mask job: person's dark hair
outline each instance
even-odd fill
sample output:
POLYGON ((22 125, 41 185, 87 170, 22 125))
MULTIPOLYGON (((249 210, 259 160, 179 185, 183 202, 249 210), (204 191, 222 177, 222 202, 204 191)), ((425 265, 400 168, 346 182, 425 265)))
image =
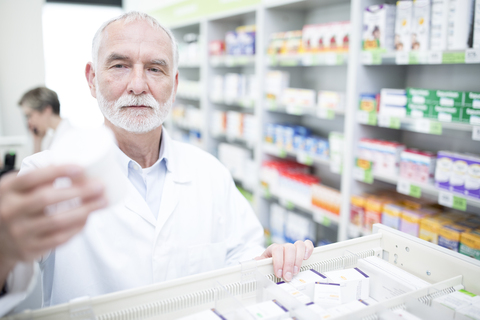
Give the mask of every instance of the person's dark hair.
POLYGON ((57 94, 56 92, 45 87, 40 87, 27 91, 22 97, 18 103, 20 106, 25 105, 31 108, 40 112, 43 112, 47 106, 51 106, 52 110, 54 114, 59 115, 60 113, 60 105, 57 94))

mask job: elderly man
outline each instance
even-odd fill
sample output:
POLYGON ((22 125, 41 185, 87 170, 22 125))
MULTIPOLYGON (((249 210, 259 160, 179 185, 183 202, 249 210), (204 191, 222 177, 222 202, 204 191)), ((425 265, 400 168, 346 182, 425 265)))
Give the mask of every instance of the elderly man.
MULTIPOLYGON (((101 188, 97 185, 94 190, 85 189, 85 181, 81 179, 71 197, 79 194, 90 207, 83 208, 76 224, 72 222, 54 223, 48 232, 56 232, 63 224, 77 226, 41 245, 22 247, 21 227, 12 218, 0 226, 0 241, 13 243, 10 251, 0 250, 0 261, 10 261, 0 274, 0 281, 4 281, 9 271, 11 277, 31 279, 31 270, 18 270, 12 266, 20 261, 30 261, 51 248, 50 254, 44 255, 40 264, 43 270, 43 297, 45 306, 66 302, 80 296, 94 296, 194 274, 236 264, 240 261, 273 257, 275 274, 288 281, 299 271, 303 260, 310 258, 314 245, 309 241, 263 248, 263 230, 251 208, 235 187, 229 173, 214 157, 192 146, 173 141, 162 126, 174 100, 178 82, 176 43, 171 33, 148 15, 132 12, 104 24, 96 34, 93 44, 93 63, 87 63, 86 76, 92 95, 96 98, 105 117, 105 125, 113 131, 118 143, 117 158, 132 185, 124 203, 101 210, 90 216, 81 232, 73 236, 81 228, 85 211, 96 209, 103 205, 101 188)), ((24 160, 23 172, 48 165, 48 155, 40 153, 24 160)), ((35 230, 33 220, 24 213, 23 221, 29 221, 31 230, 35 230)), ((9 216, 22 216, 21 212, 9 209, 9 216)), ((7 280, 6 293, 0 302, 10 296, 7 280)), ((37 219, 47 219, 43 214, 36 213, 37 219)), ((25 291, 29 281, 23 281, 25 291)), ((48 203, 54 203, 51 196, 48 203)))

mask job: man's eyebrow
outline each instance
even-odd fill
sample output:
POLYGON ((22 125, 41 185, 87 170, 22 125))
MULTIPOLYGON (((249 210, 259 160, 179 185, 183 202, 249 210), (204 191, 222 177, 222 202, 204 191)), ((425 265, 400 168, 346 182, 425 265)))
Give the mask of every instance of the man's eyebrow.
POLYGON ((166 60, 162 59, 153 59, 155 60, 151 60, 150 63, 153 64, 164 66, 168 66, 168 64, 166 60))
POLYGON ((111 53, 107 58, 107 62, 111 62, 117 60, 129 60, 129 57, 121 54, 115 53, 111 53))

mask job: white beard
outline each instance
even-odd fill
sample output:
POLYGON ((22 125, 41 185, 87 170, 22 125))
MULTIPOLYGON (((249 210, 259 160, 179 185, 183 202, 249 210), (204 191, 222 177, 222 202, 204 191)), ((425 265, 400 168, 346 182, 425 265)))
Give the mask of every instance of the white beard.
POLYGON ((115 101, 109 101, 102 95, 97 82, 96 89, 97 100, 101 111, 105 117, 115 126, 123 129, 129 132, 139 134, 149 132, 157 128, 163 124, 172 107, 174 95, 174 89, 168 100, 165 104, 161 105, 157 102, 151 94, 133 95, 124 95, 115 101), (126 106, 136 106, 143 105, 151 108, 123 108, 126 106))

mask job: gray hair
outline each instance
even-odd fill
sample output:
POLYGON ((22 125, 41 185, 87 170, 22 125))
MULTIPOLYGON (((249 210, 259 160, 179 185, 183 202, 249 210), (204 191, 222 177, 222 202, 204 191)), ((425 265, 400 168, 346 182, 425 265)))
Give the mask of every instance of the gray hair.
POLYGON ((60 104, 57 93, 54 91, 45 87, 39 87, 32 89, 25 93, 18 102, 19 106, 26 106, 32 109, 37 111, 42 112, 49 106, 51 107, 54 114, 59 115, 60 113, 60 104))
POLYGON ((176 71, 178 67, 179 54, 178 53, 178 47, 174 36, 170 29, 167 28, 160 24, 156 19, 149 15, 141 12, 131 11, 115 18, 109 20, 104 23, 97 31, 93 39, 92 48, 92 59, 94 69, 96 68, 98 60, 98 54, 103 35, 103 31, 105 30, 107 26, 116 21, 124 21, 124 23, 128 23, 136 21, 144 21, 149 23, 154 29, 158 30, 162 30, 167 33, 171 41, 173 59, 174 69, 176 71))

